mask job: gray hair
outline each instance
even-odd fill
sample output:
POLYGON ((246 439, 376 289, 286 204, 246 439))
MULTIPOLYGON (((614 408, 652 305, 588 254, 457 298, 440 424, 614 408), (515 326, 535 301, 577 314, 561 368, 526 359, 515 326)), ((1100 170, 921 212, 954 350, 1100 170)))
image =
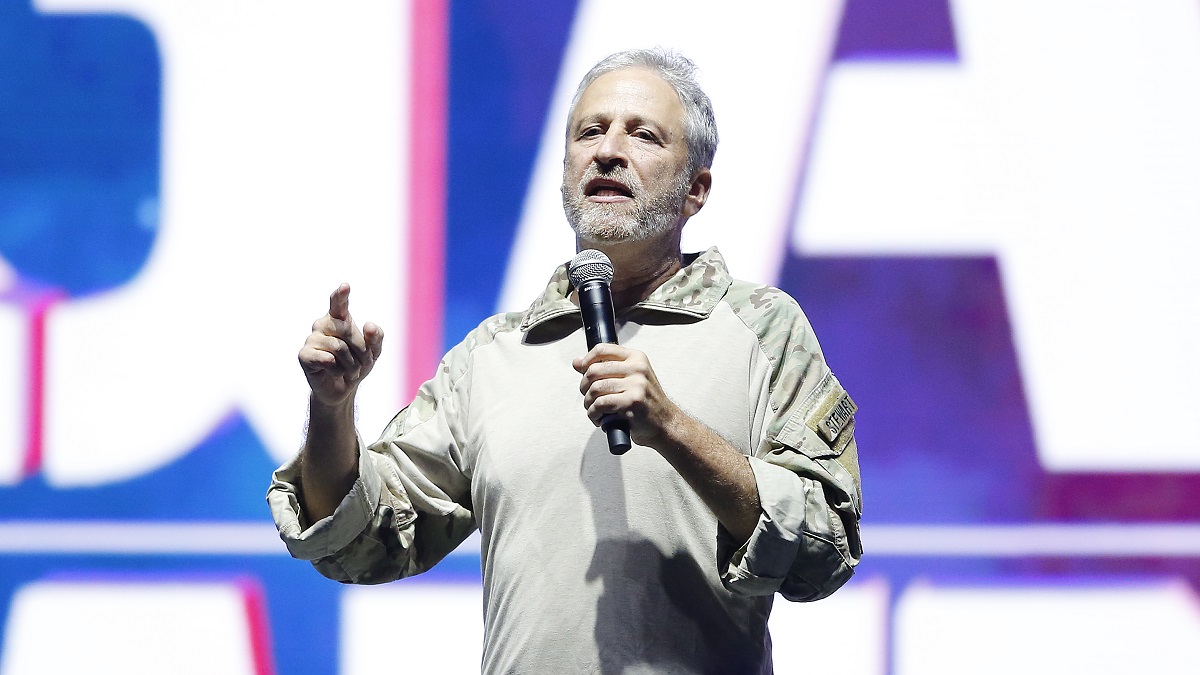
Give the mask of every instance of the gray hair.
POLYGON ((697 68, 694 62, 673 50, 655 48, 626 50, 609 55, 591 68, 581 81, 574 95, 568 113, 569 121, 584 92, 596 79, 605 74, 627 68, 642 68, 650 70, 659 76, 675 90, 686 112, 685 129, 688 152, 688 175, 701 167, 711 167, 719 140, 711 101, 701 88, 695 78, 697 68))

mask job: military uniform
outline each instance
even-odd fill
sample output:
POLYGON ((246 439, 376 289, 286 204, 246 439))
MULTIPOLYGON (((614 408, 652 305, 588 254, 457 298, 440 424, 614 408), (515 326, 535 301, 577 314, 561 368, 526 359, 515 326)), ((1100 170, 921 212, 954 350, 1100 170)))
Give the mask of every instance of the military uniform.
MULTIPOLYGON (((310 560, 322 574, 343 582, 378 583, 420 573, 435 564, 478 527, 481 533, 485 620, 484 673, 771 672, 767 619, 775 591, 799 602, 824 597, 847 581, 861 554, 858 524, 861 506, 852 402, 828 368, 807 320, 794 300, 778 289, 733 280, 717 250, 710 248, 641 302, 618 313, 620 344, 645 352, 664 390, 676 404, 749 457, 763 510, 751 539, 738 547, 695 493, 655 450, 636 446, 623 457, 608 453, 605 436, 586 416, 571 359, 587 352, 579 310, 571 301, 565 265, 557 270, 544 294, 525 312, 492 316, 446 355, 436 374, 370 447, 360 442, 358 479, 332 517, 306 524, 299 506, 299 465, 294 461, 277 470, 268 497, 281 535, 294 557, 310 560)), ((397 615, 397 629, 421 617, 397 615)))

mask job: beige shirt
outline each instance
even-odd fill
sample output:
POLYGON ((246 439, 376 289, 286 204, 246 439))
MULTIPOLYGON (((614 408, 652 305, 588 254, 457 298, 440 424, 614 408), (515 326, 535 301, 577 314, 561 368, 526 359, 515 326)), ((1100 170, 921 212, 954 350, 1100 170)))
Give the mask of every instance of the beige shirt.
MULTIPOLYGON (((763 510, 755 533, 738 549, 701 500, 656 451, 638 445, 621 457, 609 454, 604 434, 587 419, 571 360, 587 351, 579 311, 570 301, 564 266, 557 271, 546 291, 526 312, 492 316, 447 355, 435 376, 369 447, 360 447, 360 476, 333 516, 308 525, 298 507, 298 466, 294 461, 277 470, 268 496, 281 536, 295 557, 312 561, 320 572, 339 581, 377 583, 419 573, 434 565, 475 529, 480 529, 485 606, 484 673, 770 673, 768 618, 774 592, 799 601, 823 598, 848 580, 861 554, 857 523, 861 510, 852 403, 824 362, 812 330, 796 303, 782 291, 731 279, 718 252, 710 248, 643 302, 618 314, 620 343, 646 353, 665 391, 678 405, 750 457, 763 510)), ((397 627, 421 617, 396 616, 397 627)))

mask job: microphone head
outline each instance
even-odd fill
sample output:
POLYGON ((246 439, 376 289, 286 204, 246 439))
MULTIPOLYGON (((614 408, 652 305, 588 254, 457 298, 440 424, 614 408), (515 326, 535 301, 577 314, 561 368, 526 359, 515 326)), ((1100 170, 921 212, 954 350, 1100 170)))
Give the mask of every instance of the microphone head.
POLYGON ((603 253, 597 250, 587 249, 578 253, 569 264, 568 271, 570 280, 573 286, 578 288, 586 282, 599 280, 607 284, 611 283, 614 273, 614 267, 609 258, 603 253))

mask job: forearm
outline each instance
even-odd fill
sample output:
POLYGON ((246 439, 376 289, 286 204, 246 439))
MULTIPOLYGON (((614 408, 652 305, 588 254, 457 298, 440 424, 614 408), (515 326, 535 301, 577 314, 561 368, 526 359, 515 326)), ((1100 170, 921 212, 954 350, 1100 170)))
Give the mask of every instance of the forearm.
POLYGON ((680 410, 666 426, 652 445, 675 469, 701 498, 725 529, 740 542, 747 542, 757 525, 761 511, 761 506, 754 474, 746 457, 708 427, 680 410))
POLYGON ((308 431, 301 451, 300 490, 301 504, 309 522, 315 522, 332 514, 353 485, 357 476, 358 444, 354 423, 353 396, 334 406, 323 404, 310 395, 308 431))

